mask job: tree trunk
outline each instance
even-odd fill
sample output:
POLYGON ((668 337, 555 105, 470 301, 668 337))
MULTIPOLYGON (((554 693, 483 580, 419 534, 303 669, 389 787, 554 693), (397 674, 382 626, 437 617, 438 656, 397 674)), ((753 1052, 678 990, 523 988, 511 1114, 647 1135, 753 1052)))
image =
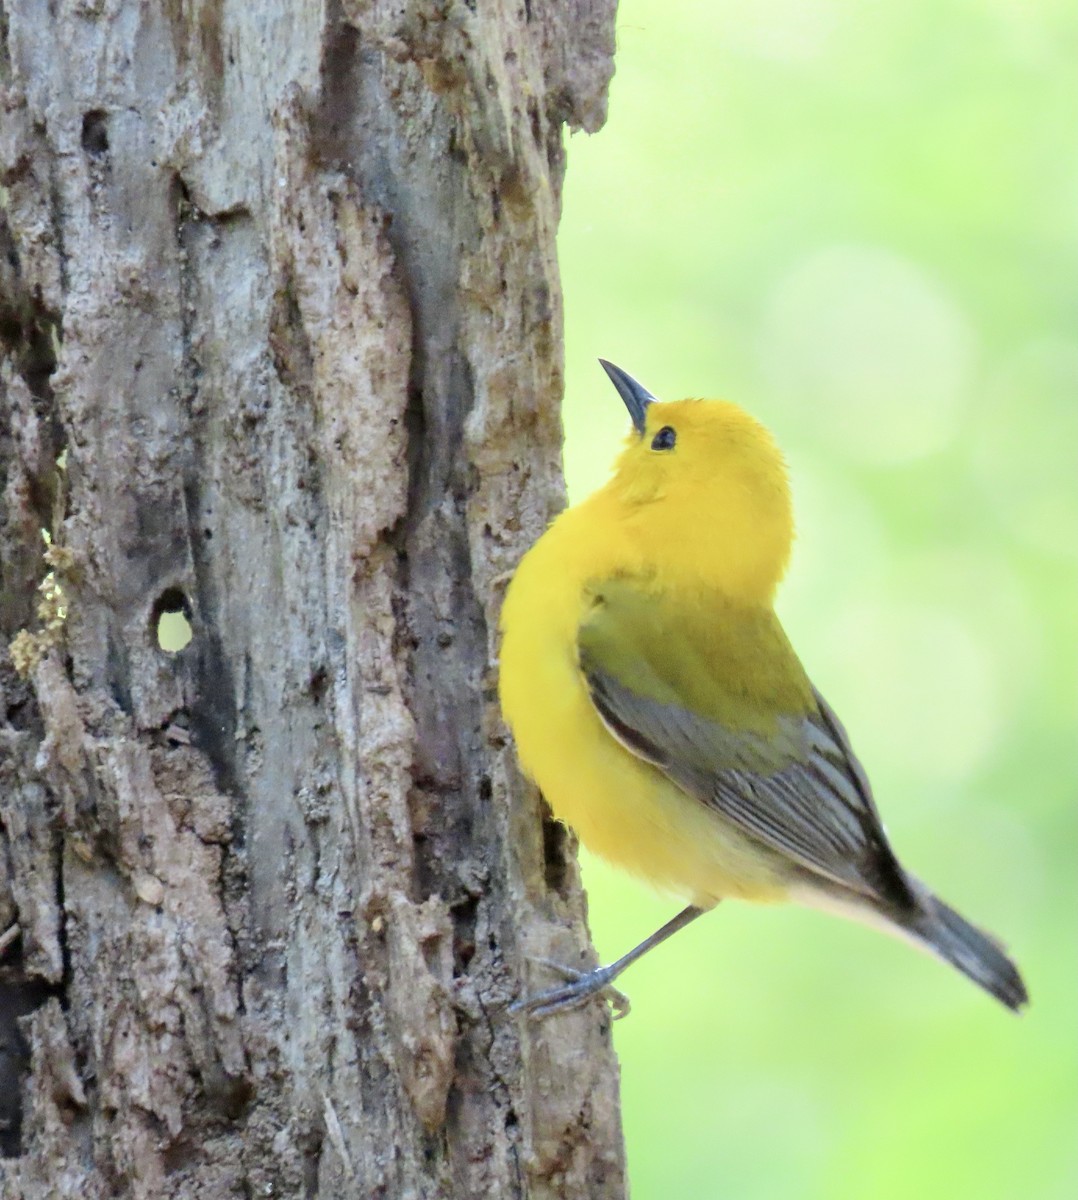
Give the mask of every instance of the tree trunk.
POLYGON ((618 1197, 624 1194, 615 1058, 597 1006, 539 1025, 513 1018, 505 1005, 539 980, 528 956, 590 961, 573 848, 517 777, 493 693, 497 611, 507 573, 560 504, 561 310, 554 241, 563 168, 562 126, 599 127, 611 68, 614 0, 266 1, 0 0, 0 632, 13 649, 0 666, 0 1098, 4 1197, 618 1197), (180 612, 190 621, 191 642, 171 653, 159 643, 161 615, 180 612))

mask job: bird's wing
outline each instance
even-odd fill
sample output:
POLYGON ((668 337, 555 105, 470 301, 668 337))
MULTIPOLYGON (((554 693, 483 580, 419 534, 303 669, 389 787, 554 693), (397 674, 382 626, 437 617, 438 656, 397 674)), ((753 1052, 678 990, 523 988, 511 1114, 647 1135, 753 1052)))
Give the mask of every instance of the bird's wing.
POLYGON ((710 604, 680 605, 619 580, 598 587, 578 634, 579 664, 593 702, 608 730, 632 752, 655 765, 684 790, 799 867, 872 900, 904 904, 911 899, 906 879, 889 847, 865 775, 835 714, 812 686, 773 612, 736 610, 717 600, 710 604))

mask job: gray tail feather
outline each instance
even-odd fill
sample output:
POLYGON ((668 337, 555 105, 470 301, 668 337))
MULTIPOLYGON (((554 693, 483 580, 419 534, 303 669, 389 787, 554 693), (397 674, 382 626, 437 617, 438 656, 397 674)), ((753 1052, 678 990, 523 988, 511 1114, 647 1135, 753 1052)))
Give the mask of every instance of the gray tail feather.
POLYGON ((1017 967, 993 938, 971 924, 953 909, 931 894, 926 892, 919 895, 917 909, 900 921, 912 935, 940 958, 952 965, 1010 1009, 1017 1012, 1028 1003, 1028 993, 1017 967))

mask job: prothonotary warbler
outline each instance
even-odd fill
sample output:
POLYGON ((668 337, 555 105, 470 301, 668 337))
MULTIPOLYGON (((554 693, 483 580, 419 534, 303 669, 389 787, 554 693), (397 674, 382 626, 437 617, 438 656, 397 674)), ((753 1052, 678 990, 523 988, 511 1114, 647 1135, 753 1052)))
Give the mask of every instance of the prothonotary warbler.
POLYGON ((539 1016, 559 1011, 604 990, 634 960, 728 896, 764 902, 793 900, 878 924, 935 953, 1014 1011, 1029 998, 1019 972, 995 940, 968 922, 902 868, 888 842, 866 776, 835 713, 811 684, 772 607, 794 535, 790 491, 782 455, 764 427, 733 403, 711 400, 659 401, 620 368, 601 362, 628 409, 633 427, 608 484, 558 517, 522 560, 507 591, 501 622, 500 698, 524 771, 536 782, 552 809, 593 852, 689 902, 679 915, 615 963, 584 974, 563 970, 569 981, 514 1006, 539 1016))

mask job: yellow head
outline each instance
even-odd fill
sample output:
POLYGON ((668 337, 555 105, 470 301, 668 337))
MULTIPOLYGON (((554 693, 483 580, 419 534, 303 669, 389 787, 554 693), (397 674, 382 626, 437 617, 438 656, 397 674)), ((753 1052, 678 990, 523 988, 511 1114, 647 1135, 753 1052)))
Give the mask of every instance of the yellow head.
POLYGON ((724 592, 731 600, 749 603, 769 602, 787 566, 793 535, 792 507, 785 463, 771 435, 761 424, 733 403, 715 400, 658 401, 624 371, 602 362, 632 416, 634 428, 616 464, 614 476, 604 489, 604 498, 615 504, 645 562, 655 567, 656 578, 682 585, 698 584, 724 592))

